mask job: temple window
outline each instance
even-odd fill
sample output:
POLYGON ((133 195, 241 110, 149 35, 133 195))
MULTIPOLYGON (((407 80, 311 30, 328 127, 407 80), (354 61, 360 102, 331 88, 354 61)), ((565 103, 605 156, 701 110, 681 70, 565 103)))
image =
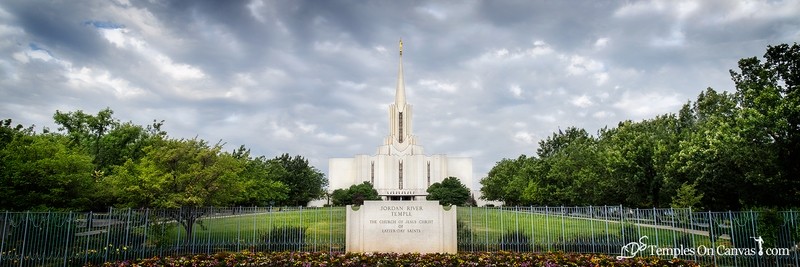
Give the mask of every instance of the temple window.
POLYGON ((403 163, 401 160, 399 163, 399 189, 403 189, 403 163))
POLYGON ((401 112, 399 112, 399 130, 398 139, 400 143, 403 143, 403 113, 401 112))
POLYGON ((429 188, 430 186, 430 178, 431 180, 430 173, 431 171, 430 166, 430 162, 427 162, 427 184, 429 188))

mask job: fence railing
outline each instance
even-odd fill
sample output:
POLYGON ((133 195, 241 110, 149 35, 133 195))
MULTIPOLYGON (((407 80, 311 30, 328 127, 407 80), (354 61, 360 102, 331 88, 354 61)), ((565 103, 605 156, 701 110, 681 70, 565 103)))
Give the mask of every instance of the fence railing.
MULTIPOLYGON (((616 255, 624 257, 657 255, 666 258, 675 257, 723 266, 800 266, 798 247, 800 239, 800 211, 766 212, 747 211, 735 212, 693 212, 687 209, 630 209, 617 206, 597 207, 458 207, 458 251, 526 251, 536 252, 559 251, 616 255)), ((211 207, 168 210, 111 210, 105 213, 79 212, 0 212, 0 266, 70 266, 147 257, 231 251, 323 251, 332 253, 345 251, 345 207, 314 208, 294 207, 255 207, 219 208, 211 207)))

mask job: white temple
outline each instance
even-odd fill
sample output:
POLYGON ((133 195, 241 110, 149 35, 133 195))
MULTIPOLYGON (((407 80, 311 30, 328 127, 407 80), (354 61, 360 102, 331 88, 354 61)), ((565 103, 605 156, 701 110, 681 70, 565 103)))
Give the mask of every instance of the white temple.
POLYGON ((365 182, 371 182, 383 200, 426 200, 428 186, 451 176, 457 178, 472 191, 472 158, 448 158, 445 154, 425 155, 422 147, 417 142, 417 138, 413 134, 413 106, 406 102, 402 60, 403 48, 400 40, 400 58, 395 99, 394 103, 390 105, 388 110, 389 120, 389 132, 382 145, 377 148, 376 155, 357 155, 353 158, 329 158, 329 191, 347 187, 365 182))

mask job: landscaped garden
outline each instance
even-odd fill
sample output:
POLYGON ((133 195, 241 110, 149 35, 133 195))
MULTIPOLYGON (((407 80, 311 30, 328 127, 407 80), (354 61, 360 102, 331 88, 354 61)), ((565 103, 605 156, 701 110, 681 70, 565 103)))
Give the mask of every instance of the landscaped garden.
POLYGON ((501 251, 497 252, 472 252, 452 254, 417 254, 373 253, 336 253, 314 252, 275 252, 267 253, 261 252, 255 253, 251 252, 204 254, 184 256, 155 257, 130 261, 107 262, 101 265, 88 265, 91 266, 546 266, 550 267, 563 266, 593 266, 644 267, 648 266, 671 267, 680 267, 702 266, 696 263, 679 259, 663 259, 655 257, 642 257, 630 259, 617 259, 612 256, 595 254, 551 253, 524 253, 501 251))

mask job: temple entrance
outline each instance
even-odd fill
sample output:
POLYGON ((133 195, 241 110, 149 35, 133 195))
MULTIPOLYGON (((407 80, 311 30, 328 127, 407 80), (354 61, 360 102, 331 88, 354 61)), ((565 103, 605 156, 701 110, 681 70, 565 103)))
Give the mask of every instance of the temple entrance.
POLYGON ((410 201, 414 199, 414 196, 387 196, 387 200, 394 201, 410 201))

